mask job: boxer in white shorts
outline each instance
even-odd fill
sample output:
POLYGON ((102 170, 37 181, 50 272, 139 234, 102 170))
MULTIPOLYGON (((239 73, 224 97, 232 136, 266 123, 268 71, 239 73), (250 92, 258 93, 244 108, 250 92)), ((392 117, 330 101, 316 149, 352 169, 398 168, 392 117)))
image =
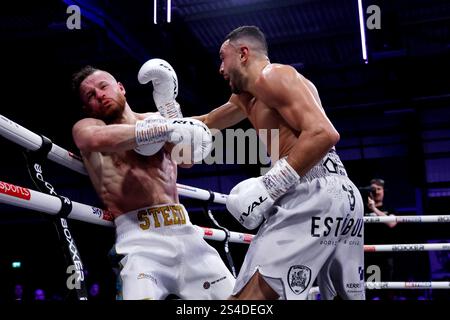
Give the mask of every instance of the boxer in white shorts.
POLYGON ((209 129, 200 121, 182 117, 180 108, 174 99, 176 77, 169 64, 159 59, 155 64, 153 60, 145 64, 139 74, 139 80, 144 83, 153 78, 154 98, 160 114, 176 118, 165 118, 157 113, 142 114, 133 112, 127 102, 123 85, 107 72, 90 67, 85 67, 73 77, 74 92, 79 96, 88 117, 77 122, 73 128, 73 138, 82 155, 84 163, 97 194, 115 219, 117 239, 115 249, 117 253, 124 256, 121 262, 122 299, 164 299, 171 293, 183 299, 224 299, 231 294, 235 280, 215 250, 206 243, 197 227, 191 224, 187 212, 179 202, 176 183, 178 166, 190 167, 195 162, 201 161, 209 152, 212 138, 209 129), (173 152, 178 146, 180 153, 173 152))
POLYGON ((203 240, 203 229, 191 224, 188 214, 182 204, 172 204, 143 208, 121 215, 115 219, 117 238, 115 248, 117 254, 125 256, 120 262, 121 267, 120 278, 122 282, 122 295, 128 299, 163 299, 171 293, 182 299, 195 299, 199 300, 214 299, 226 299, 230 293, 230 289, 234 283, 232 275, 224 265, 217 252, 203 240))
POLYGON ((238 294, 257 270, 281 299, 305 299, 317 276, 322 299, 332 299, 336 296, 346 299, 364 299, 364 282, 362 276, 364 257, 361 247, 363 243, 363 218, 360 213, 363 209, 362 199, 353 183, 347 178, 344 167, 333 149, 317 166, 312 169, 292 188, 274 204, 274 212, 268 216, 253 239, 238 277, 233 294, 238 294))
MULTIPOLYGON (((328 299, 338 296, 344 299, 364 299, 362 200, 358 190, 348 178, 334 148, 340 137, 325 113, 316 87, 291 66, 270 63, 265 35, 256 26, 244 26, 235 29, 226 36, 219 52, 221 63, 219 71, 230 86, 232 94, 228 102, 205 115, 196 117, 210 128, 223 129, 234 125, 247 117, 255 129, 278 130, 280 159, 273 159, 273 167, 263 176, 242 181, 231 190, 227 200, 227 208, 234 217, 249 230, 262 226, 253 240, 237 279, 232 298, 241 299, 304 299, 314 280, 318 275, 322 297, 328 299)), ((272 139, 268 138, 267 150, 271 150, 272 139)))

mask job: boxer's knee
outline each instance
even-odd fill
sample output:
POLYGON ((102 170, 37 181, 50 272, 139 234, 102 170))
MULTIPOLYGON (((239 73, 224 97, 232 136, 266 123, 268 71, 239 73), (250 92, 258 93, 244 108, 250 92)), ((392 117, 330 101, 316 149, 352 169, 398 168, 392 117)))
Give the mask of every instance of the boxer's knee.
POLYGON ((249 281, 240 292, 230 298, 238 300, 277 300, 279 297, 278 293, 267 283, 262 275, 257 271, 251 278, 249 281))

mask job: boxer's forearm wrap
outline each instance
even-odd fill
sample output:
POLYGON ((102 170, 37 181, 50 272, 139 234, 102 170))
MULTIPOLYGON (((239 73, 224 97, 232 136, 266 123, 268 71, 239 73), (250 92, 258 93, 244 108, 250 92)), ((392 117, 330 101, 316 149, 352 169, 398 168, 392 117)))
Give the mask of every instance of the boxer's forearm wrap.
POLYGON ((164 142, 168 140, 169 135, 169 131, 167 123, 165 119, 158 120, 154 120, 150 121, 145 120, 137 121, 135 127, 135 133, 136 143, 138 146, 156 143, 164 142))
POLYGON ((299 181, 300 177, 297 173, 289 164, 286 159, 287 158, 282 158, 275 163, 274 167, 267 172, 263 177, 263 183, 268 192, 270 196, 274 201, 283 195, 295 184, 299 181))
POLYGON ((167 103, 163 105, 159 105, 157 106, 158 110, 163 117, 168 118, 181 118, 183 117, 180 106, 175 100, 172 101, 167 103))

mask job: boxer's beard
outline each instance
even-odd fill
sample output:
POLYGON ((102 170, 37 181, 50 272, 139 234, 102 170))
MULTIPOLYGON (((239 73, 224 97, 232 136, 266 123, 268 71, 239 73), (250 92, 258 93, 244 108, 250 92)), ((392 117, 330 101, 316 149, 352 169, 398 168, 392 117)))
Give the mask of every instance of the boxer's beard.
POLYGON ((106 102, 109 106, 101 106, 101 110, 96 112, 90 112, 89 116, 102 120, 107 124, 119 122, 123 114, 124 108, 125 110, 126 100, 124 96, 118 93, 115 97, 110 99, 106 102))
POLYGON ((114 107, 111 106, 106 114, 103 114, 103 120, 108 124, 116 122, 120 119, 123 113, 124 107, 124 105, 121 105, 117 103, 114 103, 114 107))
POLYGON ((232 93, 237 94, 239 94, 243 92, 244 88, 244 82, 242 74, 236 69, 232 69, 234 70, 230 70, 230 77, 231 89, 232 93))
POLYGON ((111 123, 115 122, 121 118, 123 114, 125 108, 126 102, 126 100, 124 96, 118 93, 115 99, 113 99, 113 103, 110 106, 107 111, 108 111, 105 115, 105 119, 103 120, 107 123, 111 123))

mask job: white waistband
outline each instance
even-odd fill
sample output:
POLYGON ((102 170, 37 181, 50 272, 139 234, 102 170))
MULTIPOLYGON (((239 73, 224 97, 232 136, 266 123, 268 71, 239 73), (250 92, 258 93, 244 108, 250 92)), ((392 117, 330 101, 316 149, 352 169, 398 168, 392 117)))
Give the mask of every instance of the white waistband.
POLYGON ((328 153, 323 159, 303 176, 301 177, 300 182, 310 181, 316 178, 324 177, 330 175, 336 175, 347 176, 346 170, 339 157, 334 149, 331 149, 328 153))
POLYGON ((146 207, 134 210, 119 216, 114 220, 116 227, 116 232, 118 237, 128 233, 131 231, 136 231, 148 233, 148 232, 169 233, 180 231, 186 227, 192 225, 185 207, 181 204, 164 204, 161 205, 146 207))

